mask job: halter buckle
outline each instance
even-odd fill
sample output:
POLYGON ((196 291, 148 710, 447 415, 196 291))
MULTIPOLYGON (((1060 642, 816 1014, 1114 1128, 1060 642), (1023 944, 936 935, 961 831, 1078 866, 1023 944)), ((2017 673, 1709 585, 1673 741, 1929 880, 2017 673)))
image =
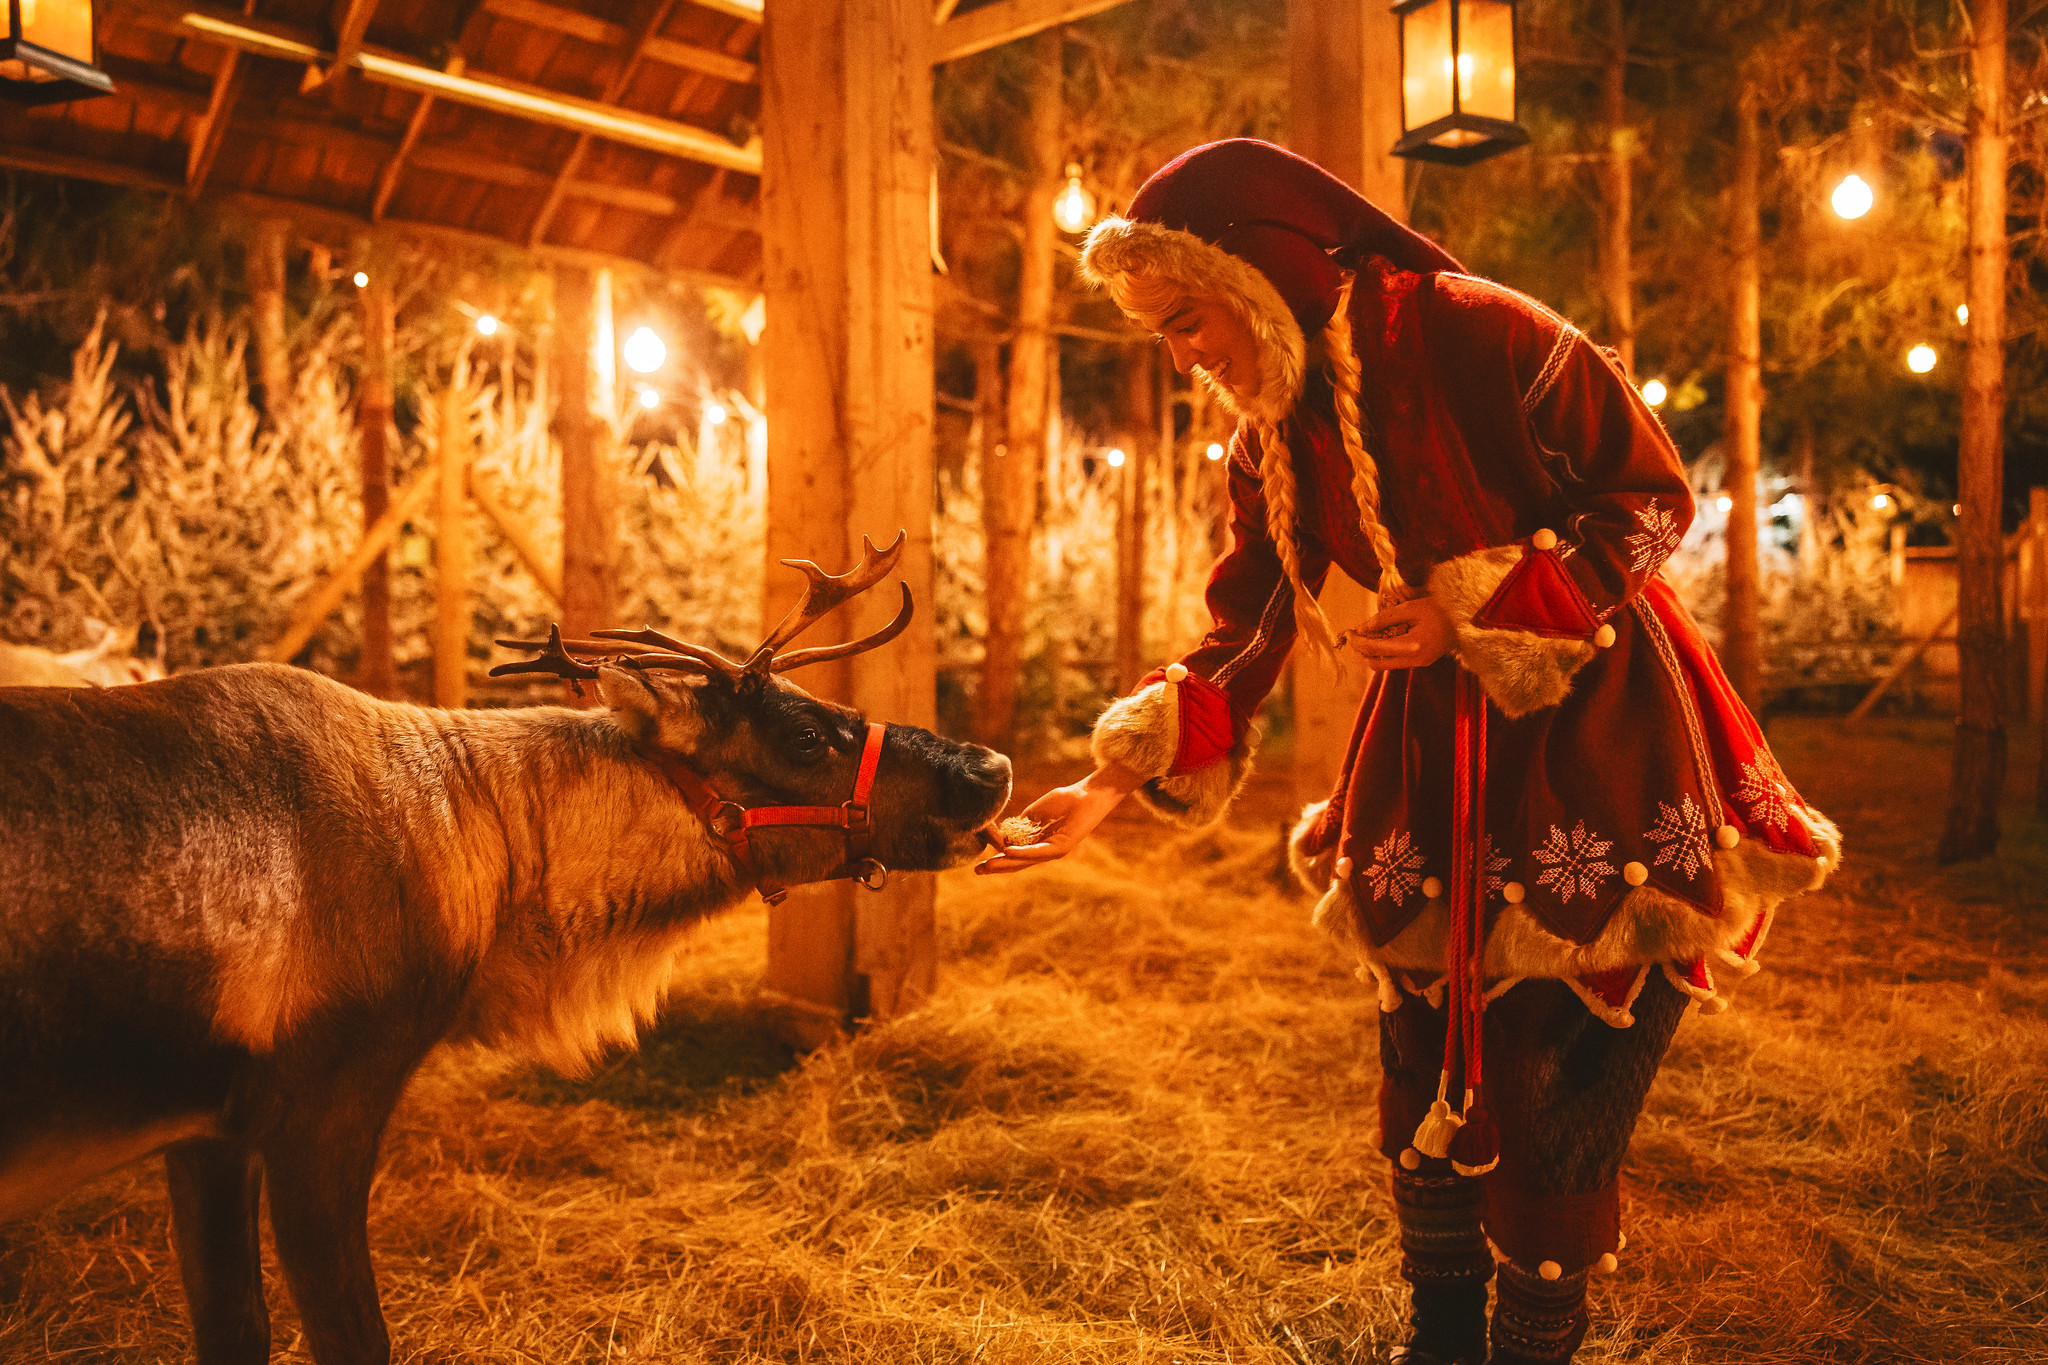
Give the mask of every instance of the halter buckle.
POLYGON ((888 869, 878 861, 872 858, 865 858, 855 865, 853 880, 859 885, 872 892, 879 892, 886 888, 888 869))
POLYGON ((735 833, 744 829, 745 809, 732 800, 721 800, 710 812, 706 820, 713 833, 722 838, 731 839, 735 833))

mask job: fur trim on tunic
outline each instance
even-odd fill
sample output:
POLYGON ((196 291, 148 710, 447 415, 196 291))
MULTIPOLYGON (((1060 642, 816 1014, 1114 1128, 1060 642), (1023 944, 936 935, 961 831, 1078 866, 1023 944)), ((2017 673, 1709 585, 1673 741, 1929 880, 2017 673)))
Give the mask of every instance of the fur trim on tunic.
POLYGON ((1096 724, 1090 747, 1097 765, 1113 761, 1150 779, 1137 791, 1142 802, 1162 819, 1192 828, 1204 828, 1223 816, 1248 775, 1254 746, 1252 730, 1234 744, 1223 760, 1192 772, 1172 775, 1180 744, 1179 687, 1159 681, 1111 704, 1096 724))
POLYGON ((1461 664, 1478 678, 1488 698, 1505 716, 1513 719, 1561 702, 1569 692, 1573 674, 1594 656, 1596 649, 1589 641, 1540 635, 1529 631, 1475 626, 1473 622, 1523 556, 1524 547, 1512 543, 1461 556, 1438 565, 1428 577, 1427 593, 1449 616, 1455 629, 1455 652, 1461 664))
MULTIPOLYGON (((1503 984, 1526 978, 1577 979, 1632 968, 1663 966, 1681 988, 1704 1002, 1716 993, 1687 986, 1673 968, 1696 962, 1723 965, 1747 976, 1778 905, 1796 895, 1819 888, 1840 862, 1840 831, 1818 811, 1792 806, 1821 852, 1818 858, 1771 851, 1761 839, 1746 838, 1733 850, 1716 849, 1710 854, 1723 896, 1723 912, 1715 917, 1647 885, 1626 892, 1597 938, 1581 945, 1551 934, 1523 905, 1505 905, 1487 932, 1484 971, 1491 998, 1503 984)), ((1449 930, 1448 904, 1436 899, 1389 943, 1375 947, 1363 931, 1350 885, 1334 879, 1335 844, 1312 852, 1309 841, 1329 802, 1307 806, 1290 839, 1290 865, 1304 886, 1319 898, 1312 917, 1316 927, 1356 955, 1377 986, 1382 1010, 1398 1008, 1403 987, 1396 974, 1424 978, 1444 972, 1449 930)), ((1599 1011, 1608 1023, 1624 1027, 1633 1021, 1624 1007, 1617 1013, 1599 1011)))
POLYGON ((1189 296, 1219 299, 1238 313, 1252 331, 1258 346, 1261 384, 1257 396, 1247 405, 1197 367, 1197 372, 1230 413, 1276 427, 1293 411, 1302 391, 1306 369, 1306 346, 1303 330, 1276 287, 1256 267, 1189 232, 1110 215, 1091 229, 1082 253, 1082 276, 1117 297, 1121 281, 1133 277, 1165 279, 1181 287, 1189 296))

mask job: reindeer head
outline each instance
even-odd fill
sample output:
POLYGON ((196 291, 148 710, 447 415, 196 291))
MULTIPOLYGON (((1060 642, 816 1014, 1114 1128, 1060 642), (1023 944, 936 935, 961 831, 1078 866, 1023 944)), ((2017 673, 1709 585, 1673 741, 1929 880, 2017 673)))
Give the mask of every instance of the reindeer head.
MULTIPOLYGON (((883 553, 864 537, 862 562, 842 576, 829 576, 810 561, 783 560, 808 576, 804 597, 744 663, 650 629, 598 631, 592 639, 564 640, 555 626, 547 641, 499 641, 503 645, 537 652, 537 658, 492 669, 494 675, 545 671, 570 680, 593 679, 618 724, 727 838, 749 811, 759 818, 792 808, 846 809, 857 788, 870 739, 868 719, 849 708, 817 699, 780 675, 801 666, 849 657, 890 642, 909 624, 914 607, 907 583, 896 619, 870 636, 840 644, 789 651, 784 647, 815 621, 886 577, 902 555, 902 533, 883 553)), ((936 870, 963 861, 981 846, 977 832, 998 815, 1009 795, 1009 760, 981 746, 955 743, 916 726, 881 726, 880 752, 852 855, 891 870, 936 870)), ((849 860, 848 829, 800 822, 767 822, 749 830, 743 854, 764 888, 816 882, 844 872, 849 860)))

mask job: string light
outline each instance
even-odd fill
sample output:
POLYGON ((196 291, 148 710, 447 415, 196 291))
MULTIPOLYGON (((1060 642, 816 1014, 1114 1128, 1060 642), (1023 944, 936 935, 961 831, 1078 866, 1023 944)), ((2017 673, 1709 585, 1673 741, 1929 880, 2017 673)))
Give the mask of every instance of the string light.
POLYGON ((1121 448, 1113 448, 1107 452, 1107 463, 1114 468, 1120 468, 1126 463, 1126 454, 1121 448))
POLYGON ((1217 461, 1223 459, 1226 452, 1224 446, 1220 443, 1212 442, 1206 447, 1206 458, 1211 461, 1217 461))
POLYGON ((1871 505, 1874 510, 1886 510, 1892 505, 1892 501, 1886 493, 1878 493, 1872 498, 1871 505))
POLYGON ((494 315, 484 314, 476 318, 475 327, 478 333, 487 337, 495 335, 499 328, 500 322, 494 315))
POLYGON ((359 288, 363 288, 367 286, 369 282, 369 277, 366 272, 358 270, 353 275, 352 279, 355 286, 359 288))
POLYGON ((707 404, 704 410, 705 419, 713 426, 722 425, 727 419, 729 414, 723 405, 715 401, 707 404))
POLYGON ((642 374, 651 373, 661 367, 666 357, 666 347, 661 338, 648 327, 642 326, 634 331, 627 339, 623 348, 624 359, 631 369, 642 374))
POLYGON ((1716 501, 1716 505, 1719 510, 1725 513, 1732 509, 1732 497, 1724 494, 1718 497, 1716 501))
POLYGON ((642 408, 651 410, 657 407, 661 401, 658 392, 650 387, 641 387, 637 393, 637 400, 642 408))
POLYGON ((1909 370, 1916 374, 1926 374, 1936 367, 1937 354, 1932 346, 1921 344, 1913 347, 1908 353, 1906 363, 1909 370))
POLYGON ((1646 404, 1654 408, 1661 405, 1668 396, 1668 388, 1662 380, 1653 378, 1643 385, 1641 393, 1646 404))
POLYGON ((1967 303, 1957 305, 1956 313, 1957 319, 1960 324, 1967 325, 1969 317, 1969 309, 1967 303))
POLYGON ((1094 197, 1081 183, 1081 169, 1078 163, 1069 163, 1067 167, 1067 184, 1055 200, 1053 212, 1056 225, 1064 232, 1078 234, 1086 230, 1094 221, 1096 207, 1094 197))
POLYGON ((1837 186, 1831 197, 1831 204, 1837 215, 1846 220, 1859 219, 1868 213, 1874 205, 1874 193, 1870 185, 1856 174, 1847 175, 1837 186))

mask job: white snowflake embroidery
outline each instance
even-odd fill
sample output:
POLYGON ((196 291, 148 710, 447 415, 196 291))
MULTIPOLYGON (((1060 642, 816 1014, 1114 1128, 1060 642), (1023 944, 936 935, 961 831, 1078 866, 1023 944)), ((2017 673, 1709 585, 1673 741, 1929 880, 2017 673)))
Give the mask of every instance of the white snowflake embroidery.
POLYGON ((1616 869, 1603 858, 1613 848, 1613 841, 1601 839, 1587 831, 1582 819, 1569 836, 1553 823, 1545 846, 1533 850, 1533 856, 1545 869, 1536 877, 1537 885, 1552 887, 1561 902, 1568 902, 1577 894, 1591 899, 1597 897, 1602 881, 1616 874, 1616 869))
POLYGON ((1752 822, 1781 832, 1790 825, 1791 815, 1780 773, 1768 754, 1761 754, 1761 761, 1753 760, 1743 762, 1741 781, 1733 795, 1746 806, 1752 822))
POLYGON ((1635 517, 1640 530, 1625 537, 1625 542, 1631 551, 1630 570, 1635 573, 1649 572, 1671 555, 1682 541, 1683 533, 1672 511, 1659 502, 1651 500, 1635 511, 1635 517))
POLYGON ((1484 893, 1490 895, 1502 891, 1506 883, 1505 875, 1510 860, 1503 854, 1497 854, 1493 837, 1490 833, 1486 838, 1484 855, 1482 859, 1482 873, 1484 881, 1484 893))
POLYGON ((1693 878, 1709 864, 1711 847, 1704 813, 1688 794, 1677 807, 1659 800, 1657 824, 1643 835, 1647 841, 1661 845, 1652 860, 1654 866, 1668 865, 1688 878, 1693 878))
POLYGON ((1371 884, 1375 901, 1385 898, 1400 904, 1419 887, 1422 880, 1421 870, 1425 860, 1422 851, 1411 846, 1410 837, 1406 831, 1396 831, 1374 849, 1375 862, 1367 869, 1367 877, 1371 884))

